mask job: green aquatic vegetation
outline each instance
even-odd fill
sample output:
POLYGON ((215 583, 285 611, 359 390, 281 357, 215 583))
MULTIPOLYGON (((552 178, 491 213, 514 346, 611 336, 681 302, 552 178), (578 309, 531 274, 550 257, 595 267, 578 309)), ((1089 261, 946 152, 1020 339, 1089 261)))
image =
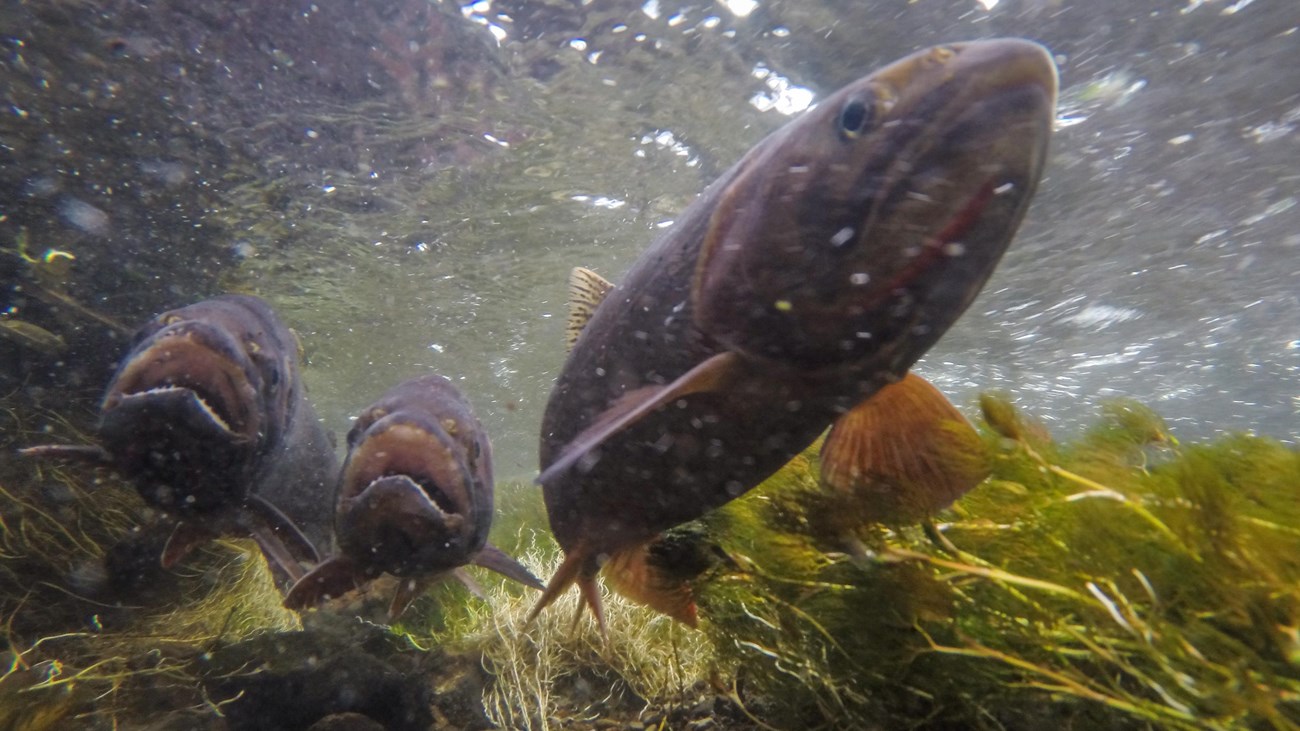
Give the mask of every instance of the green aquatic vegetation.
MULTIPOLYGON (((175 572, 166 572, 157 564, 166 526, 150 527, 155 518, 132 488, 106 471, 81 465, 10 459, 0 463, 0 617, 4 640, 0 647, 0 728, 31 729, 63 727, 74 718, 85 724, 96 718, 109 724, 120 715, 139 719, 165 695, 178 705, 215 711, 215 702, 203 696, 192 668, 193 659, 214 646, 260 633, 298 627, 297 616, 280 607, 281 597, 260 554, 251 541, 220 541, 204 548, 175 572)), ((26 427, 30 421, 8 396, 0 405, 6 439, 0 448, 12 454, 18 445, 52 436, 26 427)), ((69 443, 87 443, 89 438, 72 424, 49 413, 39 416, 69 443)))
MULTIPOLYGON (((692 580, 702 625, 698 632, 612 594, 605 595, 609 639, 579 616, 575 591, 530 623, 525 620, 538 595, 485 571, 471 570, 486 597, 477 599, 456 582, 442 582, 392 626, 363 605, 387 606, 388 588, 326 609, 302 630, 298 615, 285 611, 264 561, 249 541, 223 540, 204 546, 173 573, 156 567, 157 550, 165 534, 144 529, 153 518, 133 490, 103 470, 11 459, 0 464, 0 606, 5 634, 0 679, 0 728, 43 729, 170 716, 189 720, 247 713, 233 688, 256 688, 258 667, 229 659, 284 644, 312 647, 327 635, 346 648, 354 631, 388 648, 380 658, 400 675, 418 672, 436 707, 512 728, 539 729, 633 719, 672 726, 729 695, 732 727, 885 727, 1036 728, 1048 723, 1093 728, 1299 728, 1300 709, 1300 453, 1263 436, 1230 435, 1205 444, 1179 444, 1154 412, 1130 401, 1108 404, 1093 429, 1063 444, 996 395, 983 398, 981 436, 992 476, 927 525, 855 525, 848 542, 840 531, 846 506, 820 483, 817 444, 747 496, 670 533, 655 558, 692 580), (207 660, 220 655, 236 670, 207 660)), ((561 555, 547 531, 540 490, 528 484, 502 483, 492 541, 547 579, 561 555)), ((9 404, 0 404, 6 435, 25 444, 40 439, 9 404)), ((62 442, 86 441, 70 425, 47 417, 62 442)))
MULTIPOLYGON (((609 640, 602 639, 595 624, 580 614, 578 592, 568 592, 532 622, 526 620, 539 594, 490 572, 475 571, 485 595, 477 599, 453 582, 444 582, 415 606, 392 631, 402 633, 413 646, 425 649, 438 647, 475 658, 489 674, 481 692, 485 716, 503 729, 546 729, 608 717, 651 717, 699 701, 701 682, 710 675, 712 656, 703 636, 654 611, 606 591, 604 598, 609 640)), ((496 486, 498 514, 490 540, 545 580, 555 572, 563 556, 547 530, 541 490, 534 485, 509 483, 496 486)))
POLYGON ((982 728, 1024 728, 1053 719, 1073 719, 1076 725, 1167 728, 1300 727, 1300 500, 1300 453, 1268 438, 1235 434, 1205 445, 1179 446, 1154 412, 1128 401, 1109 404, 1098 424, 1073 444, 1057 445, 1005 401, 991 395, 984 399, 985 437, 994 475, 941 517, 942 543, 918 527, 876 527, 864 532, 862 559, 825 550, 813 449, 749 495, 709 517, 711 534, 734 563, 697 581, 705 633, 736 676, 739 699, 762 721, 780 726, 816 724, 838 728, 958 725, 982 728))
MULTIPOLYGON (((497 581, 485 586, 486 598, 445 605, 444 630, 431 635, 426 642, 479 658, 491 679, 483 687, 483 706, 487 719, 505 729, 545 729, 605 718, 662 715, 673 708, 698 702, 701 682, 708 676, 713 658, 702 636, 662 615, 608 592, 604 597, 609 640, 602 639, 594 623, 582 619, 577 591, 567 593, 532 622, 526 619, 537 598, 537 592, 522 590, 506 581, 497 581)), ((522 563, 539 576, 550 576, 559 566, 560 557, 550 539, 535 533, 517 555, 522 563)))

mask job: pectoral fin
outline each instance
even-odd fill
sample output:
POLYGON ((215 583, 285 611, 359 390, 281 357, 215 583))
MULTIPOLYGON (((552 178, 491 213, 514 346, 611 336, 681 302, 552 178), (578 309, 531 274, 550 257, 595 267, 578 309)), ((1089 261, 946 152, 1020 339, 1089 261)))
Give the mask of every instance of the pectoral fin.
POLYGON ((488 544, 470 560, 472 564, 488 569, 515 581, 535 589, 544 590, 546 586, 526 568, 511 557, 491 544, 488 544))
POLYGON ((197 547, 216 538, 217 534, 194 523, 180 520, 176 525, 163 550, 161 557, 161 565, 169 570, 197 547))
POLYGON ((18 450, 20 456, 41 459, 61 459, 79 461, 99 465, 107 466, 113 463, 111 455, 102 447, 95 445, 38 445, 18 450))
POLYGON ((488 597, 486 592, 480 584, 463 568, 454 569, 449 573, 460 583, 475 597, 481 600, 486 601, 488 597))
POLYGON ((291 519, 270 502, 254 494, 247 499, 247 515, 264 524, 293 554, 298 559, 312 564, 320 562, 320 556, 315 546, 291 519))
POLYGON ((368 579, 352 559, 340 555, 327 559, 294 583, 287 595, 283 604, 287 608, 299 611, 316 605, 327 598, 339 597, 364 585, 368 579))
POLYGON ((649 386, 634 390, 624 395, 565 447, 559 458, 542 472, 535 482, 544 484, 591 455, 605 440, 637 423, 644 417, 676 400, 693 394, 722 390, 744 371, 745 365, 739 354, 728 351, 713 356, 701 363, 673 382, 664 386, 649 386))
POLYGON ((833 426, 821 450, 821 480, 843 499, 838 502, 860 522, 911 522, 931 516, 974 487, 990 473, 983 444, 977 432, 962 415, 930 382, 910 372, 901 381, 888 385, 844 415, 833 426))

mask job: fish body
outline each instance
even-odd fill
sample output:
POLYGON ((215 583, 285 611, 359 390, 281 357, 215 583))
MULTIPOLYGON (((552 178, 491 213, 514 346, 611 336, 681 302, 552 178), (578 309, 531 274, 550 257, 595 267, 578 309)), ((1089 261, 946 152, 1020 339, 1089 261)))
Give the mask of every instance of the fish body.
POLYGON ((548 401, 541 432, 541 476, 551 528, 567 556, 534 612, 575 580, 599 618, 594 576, 610 557, 642 547, 662 531, 716 508, 755 486, 815 440, 839 416, 904 374, 970 304, 1006 248, 1037 185, 1054 116, 1056 76, 1051 56, 1029 41, 1005 39, 946 45, 915 53, 845 87, 764 140, 710 186, 636 262, 622 282, 606 295, 578 336, 548 401))
POLYGON ((458 569, 472 562, 539 589, 542 584, 514 560, 486 542, 493 517, 493 480, 490 442, 469 403, 447 378, 431 374, 398 384, 360 414, 348 436, 349 453, 339 483, 336 520, 339 551, 296 583, 286 599, 286 606, 298 609, 317 603, 326 596, 339 596, 386 572, 403 579, 392 606, 391 615, 397 617, 408 603, 432 582, 450 573, 473 587, 473 583, 458 569))
POLYGON ((316 559, 315 544, 329 541, 328 491, 337 471, 337 460, 303 388, 299 372, 297 339, 264 300, 247 295, 226 295, 163 313, 139 328, 102 401, 97 447, 42 446, 23 450, 31 456, 94 456, 132 481, 145 501, 180 520, 163 554, 163 565, 171 566, 199 543, 219 535, 253 535, 276 567, 294 579, 302 573, 297 561, 316 559))

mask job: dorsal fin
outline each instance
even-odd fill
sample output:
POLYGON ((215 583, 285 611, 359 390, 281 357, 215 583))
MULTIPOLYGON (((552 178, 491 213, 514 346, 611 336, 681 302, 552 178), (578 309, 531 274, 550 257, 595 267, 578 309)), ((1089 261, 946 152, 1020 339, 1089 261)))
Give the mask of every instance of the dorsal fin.
POLYGON ((569 301, 569 311, 566 329, 566 339, 567 349, 571 350, 576 342, 579 335, 600 304, 613 288, 613 284, 591 270, 583 267, 574 267, 570 274, 568 287, 569 301))

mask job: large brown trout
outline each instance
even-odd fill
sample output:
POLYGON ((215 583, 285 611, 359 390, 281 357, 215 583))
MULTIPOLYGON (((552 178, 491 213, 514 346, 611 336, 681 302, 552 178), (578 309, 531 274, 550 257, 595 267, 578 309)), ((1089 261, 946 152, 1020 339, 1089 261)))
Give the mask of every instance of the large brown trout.
POLYGON ((199 543, 220 535, 252 535, 277 570, 295 579, 302 575, 299 560, 316 561, 315 544, 329 541, 329 495, 338 463, 305 393, 299 376, 297 339, 263 299, 228 294, 160 314, 139 329, 102 402, 98 446, 39 446, 22 451, 32 457, 84 457, 110 466, 134 482, 145 501, 180 520, 161 556, 164 567, 173 565, 199 543))
POLYGON ((284 604, 289 608, 302 609, 360 587, 386 571, 402 579, 390 607, 390 617, 396 619, 413 599, 443 576, 453 576, 477 592, 477 585, 461 568, 469 563, 481 566, 538 589, 543 586, 527 569, 486 541, 493 518, 494 487, 490 441, 467 400, 449 380, 436 374, 411 379, 394 387, 361 413, 348 436, 349 453, 342 472, 337 503, 337 531, 339 552, 312 570, 292 587, 284 604))
POLYGON ((751 489, 814 441, 837 418, 904 374, 972 302, 1008 245, 1038 184, 1053 123, 1058 79, 1049 52, 1028 40, 1004 39, 938 46, 912 54, 838 91, 761 142, 710 186, 635 263, 622 282, 604 297, 579 335, 552 392, 542 423, 540 475, 552 530, 566 555, 533 614, 575 581, 600 621, 596 574, 607 564, 615 589, 691 622, 694 609, 676 597, 658 597, 643 564, 629 559, 665 529, 700 516, 751 489))

